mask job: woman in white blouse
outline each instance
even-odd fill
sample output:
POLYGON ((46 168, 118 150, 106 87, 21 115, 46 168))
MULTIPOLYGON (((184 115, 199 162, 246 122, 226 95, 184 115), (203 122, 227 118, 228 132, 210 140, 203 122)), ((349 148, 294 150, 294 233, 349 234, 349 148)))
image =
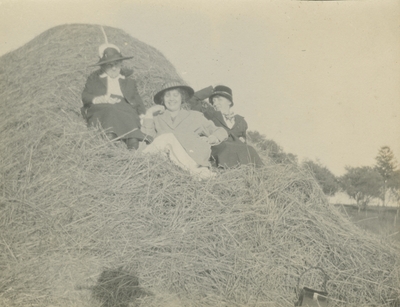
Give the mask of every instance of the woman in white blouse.
POLYGON ((118 47, 111 44, 105 44, 99 47, 99 62, 92 66, 100 66, 100 69, 92 73, 88 78, 82 94, 82 101, 84 105, 82 111, 86 118, 89 126, 95 126, 100 125, 105 131, 109 139, 113 139, 118 138, 127 144, 128 149, 137 149, 140 141, 150 142, 151 138, 143 134, 140 129, 140 115, 145 113, 146 110, 137 89, 136 82, 128 76, 132 75, 132 71, 122 71, 122 61, 133 58, 122 56, 118 47))

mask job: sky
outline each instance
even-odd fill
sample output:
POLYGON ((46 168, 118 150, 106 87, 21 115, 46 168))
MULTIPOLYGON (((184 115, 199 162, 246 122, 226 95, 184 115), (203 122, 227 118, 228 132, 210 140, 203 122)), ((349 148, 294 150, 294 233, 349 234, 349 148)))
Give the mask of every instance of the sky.
POLYGON ((278 143, 285 151, 297 155, 300 161, 307 159, 318 161, 338 176, 345 173, 345 167, 373 166, 380 146, 390 146, 400 164, 400 0, 337 1, 233 0, 7 0, 0 0, 0 56, 20 47, 41 33, 57 25, 76 23, 99 24, 119 28, 162 52, 188 84, 196 90, 212 85, 223 84, 232 88, 236 113, 245 117, 251 130, 256 130, 278 143))

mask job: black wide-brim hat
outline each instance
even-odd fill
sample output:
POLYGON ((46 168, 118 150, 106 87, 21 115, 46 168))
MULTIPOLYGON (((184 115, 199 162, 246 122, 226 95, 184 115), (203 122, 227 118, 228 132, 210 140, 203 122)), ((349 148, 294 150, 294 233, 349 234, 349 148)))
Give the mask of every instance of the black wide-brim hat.
POLYGON ((127 60, 133 58, 133 56, 127 56, 129 57, 124 56, 116 49, 112 47, 109 47, 104 50, 103 54, 98 63, 89 66, 97 66, 105 64, 112 62, 117 61, 127 60))
POLYGON ((231 102, 231 106, 233 106, 233 98, 232 91, 229 87, 222 85, 218 85, 213 89, 213 93, 210 95, 209 99, 209 103, 213 105, 213 97, 219 95, 217 96, 222 96, 226 98, 231 102))
POLYGON ((164 83, 159 91, 155 94, 153 99, 156 104, 162 104, 162 97, 165 92, 169 90, 180 88, 187 91, 188 95, 189 95, 189 99, 193 96, 194 92, 193 88, 192 88, 189 86, 185 85, 178 81, 171 81, 164 83))

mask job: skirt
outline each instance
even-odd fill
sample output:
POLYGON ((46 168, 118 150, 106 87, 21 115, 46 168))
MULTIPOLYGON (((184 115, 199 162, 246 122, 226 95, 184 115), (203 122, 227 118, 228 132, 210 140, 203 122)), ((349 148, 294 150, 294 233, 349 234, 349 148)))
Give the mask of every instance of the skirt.
POLYGON ((124 101, 114 104, 94 104, 87 109, 87 116, 88 126, 96 126, 100 125, 107 133, 113 133, 122 139, 137 138, 142 138, 143 136, 140 130, 140 119, 135 109, 128 103, 124 101))
POLYGON ((229 168, 244 164, 252 164, 257 167, 263 166, 264 164, 256 151, 253 147, 241 142, 240 140, 232 141, 228 140, 218 145, 212 147, 212 151, 211 155, 214 160, 217 167, 229 168))

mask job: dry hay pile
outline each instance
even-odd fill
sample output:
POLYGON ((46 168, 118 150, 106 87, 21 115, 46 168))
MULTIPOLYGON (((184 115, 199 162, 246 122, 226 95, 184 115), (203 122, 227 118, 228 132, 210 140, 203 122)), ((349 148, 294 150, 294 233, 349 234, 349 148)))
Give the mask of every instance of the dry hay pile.
MULTIPOLYGON (((104 141, 101 132, 87 129, 79 113, 81 91, 88 73, 85 66, 96 61, 96 47, 103 40, 98 26, 70 25, 51 29, 21 48, 0 58, 1 76, 1 134, 0 271, 0 305, 13 306, 290 306, 297 300, 296 286, 306 286, 321 290, 324 278, 320 273, 306 270, 313 267, 321 267, 330 278, 326 284, 331 304, 385 306, 394 305, 399 296, 399 252, 388 243, 359 229, 329 205, 315 181, 295 166, 269 165, 260 170, 244 167, 220 173, 217 179, 201 183, 160 157, 149 157, 127 151, 124 146, 104 141)), ((143 97, 149 98, 159 79, 177 75, 172 66, 154 49, 130 37, 120 30, 105 28, 110 41, 123 46, 123 53, 137 55, 132 62, 143 97)))

